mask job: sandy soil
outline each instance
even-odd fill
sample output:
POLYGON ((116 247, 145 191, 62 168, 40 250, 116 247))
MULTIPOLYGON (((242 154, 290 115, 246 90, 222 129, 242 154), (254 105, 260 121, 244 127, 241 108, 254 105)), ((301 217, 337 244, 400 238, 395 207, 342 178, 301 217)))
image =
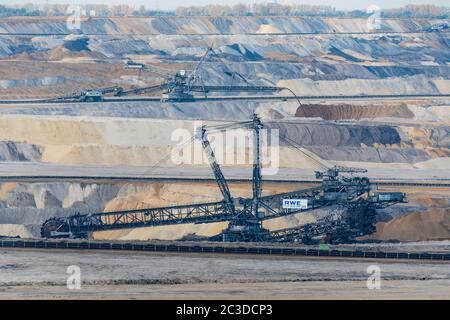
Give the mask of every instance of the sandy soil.
POLYGON ((295 114, 296 117, 315 118, 321 118, 325 120, 360 119, 368 118, 369 119, 386 117, 405 118, 413 118, 414 114, 408 108, 406 104, 389 104, 387 103, 382 105, 369 105, 335 104, 331 105, 317 104, 302 104, 302 106, 298 108, 295 114))
MULTIPOLYGON (((127 210, 196 203, 220 201, 221 197, 217 184, 212 181, 196 182, 175 180, 141 181, 102 179, 87 182, 74 179, 35 181, 31 179, 15 182, 0 183, 0 221, 0 236, 38 237, 41 224, 51 216, 69 216, 77 212, 87 213, 107 211, 127 210)), ((450 239, 448 224, 449 187, 391 186, 381 186, 378 191, 383 192, 407 192, 409 202, 380 210, 379 222, 377 226, 377 232, 370 237, 381 240, 395 240, 406 241, 450 239)), ((143 240, 154 239, 174 240, 193 234, 204 236, 212 236, 226 228, 226 223, 211 223, 209 224, 187 224, 94 232, 93 237, 99 239, 143 240)), ((273 230, 288 228, 315 221, 325 213, 320 210, 305 212, 291 216, 264 221, 264 227, 273 230)), ((299 190, 316 186, 312 183, 274 182, 265 181, 263 188, 263 195, 299 190)), ((229 182, 230 189, 234 197, 250 197, 250 182, 229 182)), ((239 177, 237 172, 232 176, 226 171, 227 176, 239 177)), ((67 173, 74 174, 75 170, 67 173)))
MULTIPOLYGON (((0 176, 33 176, 37 177, 42 176, 59 177, 57 176, 84 177, 116 177, 187 178, 214 178, 209 167, 157 167, 122 165, 118 166, 96 165, 85 166, 81 165, 67 165, 43 163, 9 162, 0 162, 0 176)), ((368 168, 367 176, 372 179, 395 181, 408 181, 413 180, 418 181, 423 180, 428 182, 435 181, 439 181, 444 182, 450 180, 450 171, 444 168, 436 169, 432 168, 414 169, 400 167, 393 165, 386 168, 378 168, 375 166, 368 168)), ((313 170, 324 170, 317 167, 315 168, 280 168, 276 175, 267 175, 263 178, 268 181, 272 179, 279 180, 314 180, 313 170)), ((223 167, 222 170, 227 179, 251 179, 251 170, 246 167, 223 167)), ((347 165, 364 168, 366 163, 352 162, 347 165)))
POLYGON ((108 298, 117 299, 160 299, 164 298, 187 299, 275 299, 371 299, 376 298, 387 299, 450 298, 450 269, 448 263, 400 261, 355 260, 287 257, 267 257, 204 255, 185 255, 144 253, 61 251, 1 250, 0 299, 35 299, 39 298, 62 299, 104 299, 108 298), (68 290, 65 285, 67 277, 66 270, 69 265, 78 265, 81 269, 81 290, 68 290), (366 285, 368 265, 377 264, 381 270, 381 290, 368 290, 366 285))
POLYGON ((376 232, 370 235, 370 238, 387 241, 393 239, 404 241, 414 241, 438 239, 446 239, 450 238, 450 209, 431 208, 423 212, 412 213, 401 217, 393 219, 387 222, 380 222, 376 224, 376 232))
POLYGON ((68 290, 63 286, 25 286, 0 288, 0 299, 125 299, 174 299, 179 300, 192 299, 207 300, 214 299, 223 300, 227 299, 232 300, 240 299, 247 300, 300 299, 305 300, 309 299, 356 300, 381 299, 450 299, 449 287, 450 281, 435 280, 427 281, 406 280, 402 281, 386 280, 380 290, 368 290, 364 281, 350 281, 328 282, 319 281, 303 282, 238 283, 220 284, 201 284, 151 285, 127 285, 105 286, 93 285, 83 286, 81 290, 68 290))
MULTIPOLYGON (((125 87, 160 83, 160 77, 150 71, 154 67, 173 70, 192 68, 197 59, 212 42, 216 50, 232 58, 226 61, 230 68, 254 79, 255 84, 287 85, 300 95, 384 94, 448 93, 450 81, 445 63, 446 44, 447 34, 404 34, 400 37, 373 35, 307 35, 297 36, 277 35, 253 36, 244 33, 339 32, 362 32, 366 30, 366 19, 349 19, 246 17, 220 19, 221 23, 206 17, 138 19, 134 18, 88 19, 82 23, 97 36, 86 36, 84 46, 79 36, 64 36, 65 24, 63 18, 22 18, 0 19, 0 27, 11 32, 45 33, 53 30, 62 36, 22 36, 4 35, 0 41, 0 96, 13 99, 62 95, 83 88, 119 85, 125 87), (140 75, 135 71, 124 68, 123 63, 127 57, 147 63, 150 70, 140 75)), ((206 162, 200 167, 177 167, 170 157, 161 161, 173 148, 172 134, 178 129, 191 130, 197 120, 243 120, 256 111, 265 121, 278 123, 281 130, 310 150, 301 154, 282 145, 280 149, 280 172, 276 179, 311 179, 317 166, 310 156, 333 164, 369 168, 368 177, 376 178, 431 180, 450 179, 449 103, 432 99, 418 102, 393 99, 380 102, 316 101, 299 109, 297 102, 233 102, 168 104, 141 102, 1 106, 0 111, 0 158, 9 162, 0 163, 0 175, 38 175, 190 177, 213 177, 206 162)), ((52 207, 60 212, 77 201, 90 204, 89 210, 114 210, 133 207, 166 205, 176 200, 184 203, 215 197, 205 186, 194 192, 187 188, 171 187, 159 194, 159 188, 147 189, 123 190, 116 199, 94 196, 102 193, 76 187, 67 189, 55 187, 54 193, 20 190, 9 197, 12 184, 0 188, 2 219, 8 223, 1 226, 0 234, 30 234, 21 224, 9 224, 9 217, 43 217, 31 209, 52 207)), ((420 211, 380 224, 376 236, 383 239, 398 237, 402 240, 448 239, 448 188, 442 197, 414 194, 416 208, 400 212, 420 211)), ((425 19, 386 19, 387 31, 416 31, 435 22, 425 19)), ((229 80, 218 63, 211 61, 205 63, 202 77, 212 84, 226 84, 229 80)), ((250 177, 251 169, 237 166, 223 169, 227 178, 250 177)), ((203 235, 220 230, 224 226, 204 228, 196 226, 203 235)), ((173 237, 173 233, 155 228, 152 232, 173 237)), ((245 155, 246 148, 235 151, 245 155)), ((34 220, 34 227, 43 222, 34 220)))

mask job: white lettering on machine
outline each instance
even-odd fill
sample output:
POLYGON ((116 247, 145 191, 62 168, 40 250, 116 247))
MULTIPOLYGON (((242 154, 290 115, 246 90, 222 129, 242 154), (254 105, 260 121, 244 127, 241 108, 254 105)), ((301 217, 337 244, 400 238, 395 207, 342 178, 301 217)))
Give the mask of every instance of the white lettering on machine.
POLYGON ((286 209, 307 209, 308 207, 308 199, 283 199, 283 208, 286 209))

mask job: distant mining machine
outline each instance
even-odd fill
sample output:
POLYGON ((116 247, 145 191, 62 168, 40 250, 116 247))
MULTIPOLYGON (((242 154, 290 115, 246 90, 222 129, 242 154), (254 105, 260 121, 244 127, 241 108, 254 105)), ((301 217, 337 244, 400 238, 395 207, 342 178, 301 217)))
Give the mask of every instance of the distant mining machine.
POLYGON ((46 99, 42 102, 100 102, 104 100, 104 95, 112 93, 119 96, 124 89, 118 86, 113 86, 111 87, 100 88, 94 89, 88 89, 75 92, 68 95, 49 99, 46 99))
MULTIPOLYGON (((118 86, 103 88, 91 88, 75 92, 68 95, 52 98, 42 100, 42 102, 99 102, 104 101, 106 95, 121 96, 129 96, 161 92, 161 102, 190 102, 200 99, 204 100, 209 98, 211 93, 218 93, 228 97, 232 94, 239 96, 243 93, 252 93, 257 97, 267 95, 271 95, 283 91, 288 91, 300 102, 298 98, 292 90, 286 87, 259 85, 253 84, 241 74, 231 70, 227 65, 213 49, 209 47, 197 63, 192 71, 182 70, 178 70, 174 73, 155 66, 151 66, 129 60, 125 62, 124 68, 129 69, 138 70, 138 83, 141 75, 145 71, 157 74, 164 81, 156 85, 125 88, 118 86), (228 76, 230 82, 220 85, 216 85, 208 84, 208 79, 204 79, 201 70, 208 56, 213 56, 223 68, 223 73, 228 76)), ((221 96, 214 96, 213 99, 220 99, 221 96)))
POLYGON ((244 93, 253 93, 258 95, 271 94, 286 90, 295 95, 289 88, 284 87, 272 86, 254 85, 241 74, 230 69, 210 46, 200 59, 192 71, 179 70, 174 74, 155 66, 144 66, 143 69, 157 74, 165 80, 165 81, 158 85, 148 87, 134 88, 124 91, 119 92, 115 95, 139 94, 145 92, 162 91, 161 98, 161 102, 188 102, 193 101, 198 98, 207 99, 210 93, 221 93, 228 95, 233 93, 237 94, 244 93), (224 67, 224 72, 230 79, 229 83, 221 85, 211 85, 204 78, 201 73, 202 68, 208 56, 212 56, 218 60, 220 65, 224 67))
POLYGON ((316 172, 316 177, 321 180, 320 186, 278 194, 263 196, 261 194, 263 180, 261 174, 260 131, 264 126, 258 116, 254 115, 250 121, 237 122, 222 125, 203 127, 194 136, 200 140, 223 198, 220 202, 213 202, 144 209, 86 214, 77 214, 67 217, 50 219, 43 223, 40 234, 45 238, 59 238, 64 237, 85 238, 95 231, 190 223, 201 224, 228 221, 228 227, 218 235, 202 240, 210 240, 232 242, 240 241, 295 242, 310 243, 315 241, 352 242, 357 237, 369 234, 374 231, 375 214, 377 209, 382 208, 406 201, 406 194, 399 192, 376 192, 376 186, 366 177, 345 175, 365 172, 364 169, 341 167, 335 166, 316 172), (238 129, 245 128, 253 131, 252 197, 248 198, 233 198, 229 188, 208 138, 208 134, 221 131, 238 129), (315 210, 325 210, 327 214, 315 222, 292 228, 273 230, 264 229, 264 221, 272 219, 315 210))
POLYGON ((221 93, 227 95, 231 93, 239 94, 242 93, 253 93, 259 95, 270 94, 277 93, 284 90, 289 90, 295 97, 295 94, 288 88, 284 87, 272 86, 254 85, 240 73, 230 70, 228 66, 222 61, 217 53, 210 47, 209 47, 199 61, 193 70, 189 73, 183 70, 179 71, 167 82, 161 85, 164 89, 162 96, 161 101, 176 101, 180 102, 187 101, 191 101, 195 99, 195 93, 199 94, 202 98, 206 99, 210 93, 221 93), (201 68, 209 54, 214 56, 224 68, 224 73, 230 77, 230 83, 222 85, 208 85, 201 73, 201 68))

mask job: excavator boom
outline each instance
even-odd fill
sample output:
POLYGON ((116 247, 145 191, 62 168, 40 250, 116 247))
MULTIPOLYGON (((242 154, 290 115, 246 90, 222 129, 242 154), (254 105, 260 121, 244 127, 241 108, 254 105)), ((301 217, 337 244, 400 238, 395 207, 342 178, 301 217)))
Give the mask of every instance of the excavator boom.
POLYGON ((208 139, 205 126, 200 128, 200 137, 202 144, 204 150, 207 156, 209 162, 217 183, 221 192, 225 202, 228 209, 231 214, 236 214, 236 210, 231 195, 229 188, 224 176, 218 163, 213 150, 208 139))

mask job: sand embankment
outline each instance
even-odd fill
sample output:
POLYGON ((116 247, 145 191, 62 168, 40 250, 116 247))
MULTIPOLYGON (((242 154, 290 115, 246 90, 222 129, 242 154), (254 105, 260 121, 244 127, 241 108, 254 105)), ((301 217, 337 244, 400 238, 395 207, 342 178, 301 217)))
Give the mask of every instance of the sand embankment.
POLYGON ((423 212, 418 212, 405 215, 386 222, 379 222, 376 226, 376 232, 369 237, 373 239, 389 241, 389 240, 406 241, 444 240, 450 238, 450 209, 438 208, 431 208, 423 212))

